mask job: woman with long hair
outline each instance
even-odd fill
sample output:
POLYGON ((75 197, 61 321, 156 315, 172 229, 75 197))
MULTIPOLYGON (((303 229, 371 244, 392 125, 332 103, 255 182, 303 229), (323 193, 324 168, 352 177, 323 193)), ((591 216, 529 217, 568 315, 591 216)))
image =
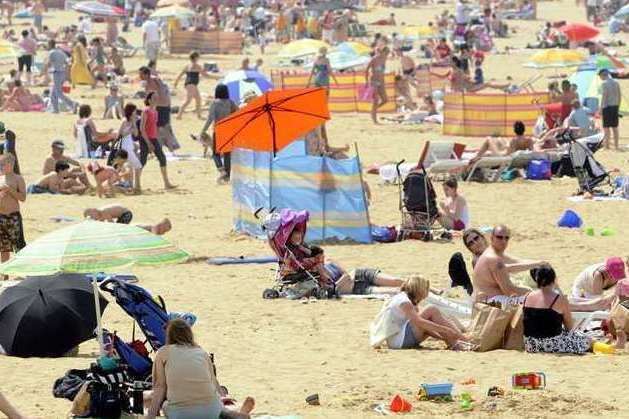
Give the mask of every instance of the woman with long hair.
POLYGON ((96 82, 88 66, 89 58, 87 48, 88 47, 86 36, 78 35, 72 49, 72 63, 70 69, 70 77, 73 89, 78 84, 95 86, 96 82))
POLYGON ((163 404, 168 402, 164 408, 166 415, 169 419, 217 419, 221 417, 240 419, 249 418, 249 414, 254 406, 253 398, 247 398, 239 411, 232 411, 224 408, 219 394, 220 386, 217 380, 213 363, 208 353, 195 342, 191 327, 183 319, 175 319, 168 323, 166 333, 166 344, 157 351, 152 371, 153 391, 147 418, 152 419, 157 417, 163 404))

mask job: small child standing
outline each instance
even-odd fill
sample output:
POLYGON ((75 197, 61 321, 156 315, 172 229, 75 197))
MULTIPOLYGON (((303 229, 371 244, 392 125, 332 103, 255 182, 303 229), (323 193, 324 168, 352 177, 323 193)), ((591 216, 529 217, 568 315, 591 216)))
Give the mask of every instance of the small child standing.
POLYGON ((105 109, 103 117, 105 119, 122 119, 124 114, 123 110, 124 106, 124 101, 123 97, 119 95, 119 89, 117 85, 112 82, 109 87, 109 94, 104 98, 105 104, 105 109))

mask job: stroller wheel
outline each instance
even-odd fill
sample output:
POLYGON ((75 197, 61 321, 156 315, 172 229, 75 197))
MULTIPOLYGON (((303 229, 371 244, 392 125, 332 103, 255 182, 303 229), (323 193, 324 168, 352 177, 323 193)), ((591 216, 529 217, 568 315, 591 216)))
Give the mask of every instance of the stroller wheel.
POLYGON ((276 299, 280 297, 280 295, 278 291, 274 289, 265 289, 262 296, 264 300, 265 299, 276 299))

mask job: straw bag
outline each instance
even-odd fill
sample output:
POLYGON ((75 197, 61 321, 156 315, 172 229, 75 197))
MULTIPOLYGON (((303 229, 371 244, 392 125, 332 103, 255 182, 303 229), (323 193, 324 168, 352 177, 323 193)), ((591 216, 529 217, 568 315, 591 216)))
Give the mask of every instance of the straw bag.
POLYGON ((503 349, 508 350, 524 351, 524 338, 523 331, 524 333, 523 318, 523 306, 518 306, 506 328, 504 339, 503 349))
POLYGON ((472 339, 472 343, 478 346, 477 351, 482 352, 489 351, 502 348, 506 330, 513 316, 514 310, 507 311, 481 303, 475 303, 473 309, 473 316, 470 331, 472 339))

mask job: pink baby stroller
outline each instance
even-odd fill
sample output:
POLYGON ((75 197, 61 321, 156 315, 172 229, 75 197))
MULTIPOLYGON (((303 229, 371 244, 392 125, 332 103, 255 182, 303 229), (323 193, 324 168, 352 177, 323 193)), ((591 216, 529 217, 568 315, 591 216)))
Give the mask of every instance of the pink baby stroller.
MULTIPOLYGON (((264 217, 263 228, 266 232, 270 246, 278 258, 279 265, 275 276, 276 286, 270 289, 266 289, 263 294, 263 298, 268 299, 283 297, 291 299, 299 299, 305 297, 328 298, 328 288, 320 273, 324 263, 324 252, 320 247, 305 244, 296 246, 289 242, 293 232, 298 231, 305 237, 309 215, 308 211, 296 211, 289 209, 283 209, 278 213, 272 209, 269 214, 264 217)), ((261 209, 254 214, 258 217, 261 209)))

